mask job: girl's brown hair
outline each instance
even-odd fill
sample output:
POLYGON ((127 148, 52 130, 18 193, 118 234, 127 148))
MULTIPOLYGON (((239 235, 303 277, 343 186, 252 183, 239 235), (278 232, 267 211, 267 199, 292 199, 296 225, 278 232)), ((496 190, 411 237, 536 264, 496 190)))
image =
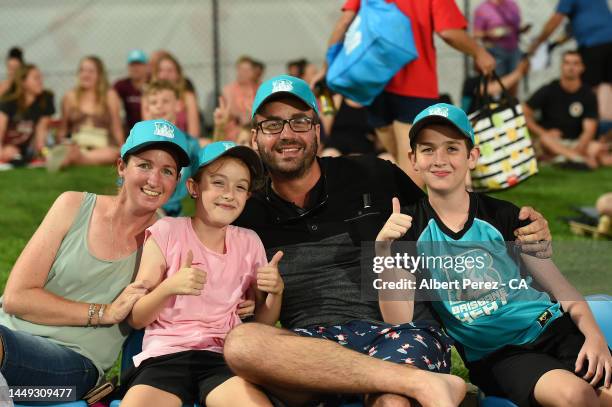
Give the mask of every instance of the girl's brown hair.
MULTIPOLYGON (((23 113, 27 109, 26 102, 26 92, 24 87, 24 83, 31 71, 38 69, 36 65, 32 64, 24 64, 16 71, 15 76, 13 80, 13 87, 14 91, 10 94, 2 98, 2 100, 6 101, 10 101, 17 100, 17 113, 23 113)), ((46 103, 45 99, 41 97, 41 103, 46 103)), ((44 105, 40 106, 44 109, 45 107, 44 105)))
POLYGON ((153 81, 159 80, 159 71, 161 63, 165 60, 169 61, 174 64, 175 68, 177 71, 179 77, 178 82, 174 84, 177 89, 179 94, 179 98, 182 98, 184 93, 186 89, 186 83, 182 67, 176 58, 172 54, 168 53, 164 53, 157 61, 153 67, 152 76, 153 81))

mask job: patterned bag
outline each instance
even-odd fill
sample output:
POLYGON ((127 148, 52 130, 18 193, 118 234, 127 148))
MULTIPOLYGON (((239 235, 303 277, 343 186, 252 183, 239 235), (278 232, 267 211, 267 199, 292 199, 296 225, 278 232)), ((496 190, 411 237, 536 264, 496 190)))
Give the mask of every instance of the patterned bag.
POLYGON ((537 162, 534 150, 520 103, 506 91, 495 73, 494 78, 502 86, 502 97, 500 101, 493 103, 484 91, 487 85, 487 79, 483 78, 477 91, 478 95, 476 100, 484 102, 477 105, 481 107, 469 116, 475 132, 475 144, 480 150, 480 157, 475 168, 471 173, 473 191, 482 192, 505 189, 515 185, 538 172, 537 162))

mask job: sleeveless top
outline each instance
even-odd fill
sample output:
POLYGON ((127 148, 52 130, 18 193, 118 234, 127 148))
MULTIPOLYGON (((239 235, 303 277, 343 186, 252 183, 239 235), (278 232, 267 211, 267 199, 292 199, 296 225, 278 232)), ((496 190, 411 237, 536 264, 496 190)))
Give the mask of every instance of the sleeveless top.
MULTIPOLYGON (((80 302, 110 304, 134 278, 138 270, 141 249, 120 260, 112 261, 98 259, 89 252, 87 238, 91 217, 96 200, 95 194, 85 192, 82 204, 74 221, 59 248, 43 288, 48 291, 67 299, 80 302)), ((111 368, 117 359, 123 343, 131 329, 126 322, 110 326, 91 327, 79 326, 52 326, 28 322, 15 316, 7 314, 0 308, 0 323, 10 329, 29 333, 37 336, 44 337, 54 343, 65 346, 90 359, 103 378, 103 371, 111 368)))
POLYGON ((68 133, 73 136, 81 131, 87 131, 87 127, 103 130, 107 136, 109 145, 116 145, 116 141, 112 135, 112 125, 111 116, 108 108, 103 111, 96 110, 94 113, 89 113, 83 112, 78 106, 74 106, 69 109, 67 115, 68 133))

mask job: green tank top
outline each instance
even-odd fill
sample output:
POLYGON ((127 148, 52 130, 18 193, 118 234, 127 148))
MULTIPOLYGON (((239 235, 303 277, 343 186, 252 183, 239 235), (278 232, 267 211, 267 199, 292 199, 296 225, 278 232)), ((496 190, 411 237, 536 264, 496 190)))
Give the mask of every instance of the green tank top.
MULTIPOLYGON (((82 204, 74 221, 59 248, 44 287, 48 291, 67 299, 79 302, 110 304, 135 277, 138 270, 141 249, 122 259, 115 261, 101 260, 92 255, 88 248, 87 239, 91 217, 96 200, 95 194, 85 192, 82 204)), ((100 327, 51 326, 32 323, 6 313, 0 308, 0 323, 10 329, 26 332, 46 338, 52 342, 65 346, 90 359, 97 368, 102 379, 104 371, 112 367, 117 358, 124 340, 130 332, 130 328, 125 322, 117 325, 100 327)))

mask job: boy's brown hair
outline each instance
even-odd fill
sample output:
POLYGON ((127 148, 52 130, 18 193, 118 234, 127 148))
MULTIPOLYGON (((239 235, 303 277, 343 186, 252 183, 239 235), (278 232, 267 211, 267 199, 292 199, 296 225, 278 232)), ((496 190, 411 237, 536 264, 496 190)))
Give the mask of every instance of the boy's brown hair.
MULTIPOLYGON (((418 142, 418 134, 417 136, 412 138, 409 140, 412 154, 416 155, 417 149, 416 149, 418 142)), ((467 150, 467 154, 469 158, 470 151, 476 146, 473 143, 470 139, 464 138, 464 140, 467 150)), ((437 123, 435 124, 441 125, 447 127, 458 134, 461 134, 454 126, 443 123, 437 123)))
POLYGON ((143 97, 147 97, 153 94, 164 90, 168 90, 172 92, 178 100, 180 98, 180 94, 178 88, 173 84, 169 81, 165 80, 156 80, 146 85, 143 93, 143 97))

